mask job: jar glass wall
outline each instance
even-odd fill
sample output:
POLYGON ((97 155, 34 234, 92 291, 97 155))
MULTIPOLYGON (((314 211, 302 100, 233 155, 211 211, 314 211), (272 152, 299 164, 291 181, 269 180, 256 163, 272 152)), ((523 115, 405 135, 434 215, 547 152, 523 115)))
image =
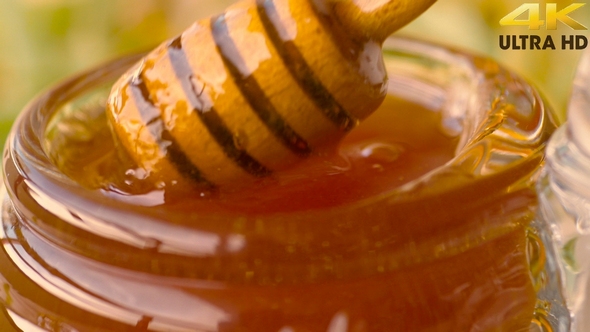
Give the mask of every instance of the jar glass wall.
POLYGON ((539 186, 540 208, 540 216, 550 230, 547 242, 555 244, 552 249, 558 254, 559 259, 552 262, 553 269, 562 273, 565 277, 561 285, 567 295, 567 302, 573 318, 572 331, 585 331, 590 329, 589 303, 590 261, 587 257, 590 253, 590 180, 588 173, 590 166, 590 53, 587 49, 581 58, 573 86, 572 96, 568 110, 568 121, 555 134, 551 139, 547 149, 547 162, 539 186))
MULTIPOLYGON (((534 183, 543 159, 543 148, 557 124, 533 87, 489 59, 409 39, 393 38, 385 44, 385 65, 389 75, 388 101, 369 126, 398 136, 404 147, 412 147, 412 142, 434 142, 442 136, 452 143, 449 157, 407 179, 363 197, 352 193, 348 200, 321 207, 275 208, 271 211, 230 209, 208 210, 214 199, 199 203, 197 198, 171 198, 164 188, 134 195, 94 183, 93 168, 75 167, 80 159, 89 158, 88 166, 114 149, 102 110, 110 84, 137 60, 137 56, 122 59, 78 76, 47 91, 29 104, 15 125, 5 151, 0 278, 4 286, 0 299, 14 322, 25 330, 73 331, 78 330, 114 331, 134 329, 141 331, 386 331, 467 330, 519 330, 537 327, 551 328, 570 317, 561 310, 560 291, 548 292, 554 276, 546 272, 547 253, 541 240, 543 228, 535 226, 536 198, 534 183), (434 119, 429 126, 419 125, 422 118, 434 119)), ((390 158, 374 145, 359 147, 360 155, 372 155, 370 167, 378 174, 390 158)))

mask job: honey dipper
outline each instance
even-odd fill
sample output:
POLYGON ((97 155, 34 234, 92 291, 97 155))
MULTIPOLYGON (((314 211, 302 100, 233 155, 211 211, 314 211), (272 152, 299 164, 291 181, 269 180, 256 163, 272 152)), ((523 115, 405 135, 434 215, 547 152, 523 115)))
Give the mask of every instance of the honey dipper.
POLYGON ((316 151, 335 145, 348 132, 377 108, 385 97, 386 76, 381 53, 381 43, 392 33, 422 13, 437 0, 246 0, 229 7, 223 14, 196 22, 178 37, 159 46, 121 77, 114 86, 107 104, 107 114, 117 141, 155 183, 170 185, 187 183, 220 186, 251 181, 287 167, 316 151))

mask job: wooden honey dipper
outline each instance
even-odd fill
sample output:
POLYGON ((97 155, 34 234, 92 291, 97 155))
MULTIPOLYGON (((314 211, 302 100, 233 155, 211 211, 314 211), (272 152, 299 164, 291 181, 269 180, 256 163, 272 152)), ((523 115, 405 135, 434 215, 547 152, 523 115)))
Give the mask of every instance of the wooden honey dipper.
POLYGON ((426 10, 435 0, 246 0, 229 7, 223 14, 197 22, 175 39, 162 44, 120 78, 113 88, 107 104, 107 114, 117 140, 136 163, 148 173, 152 181, 168 185, 202 184, 212 186, 245 183, 290 166, 313 152, 335 145, 342 137, 376 109, 385 98, 386 74, 381 53, 381 45, 388 36, 426 10))

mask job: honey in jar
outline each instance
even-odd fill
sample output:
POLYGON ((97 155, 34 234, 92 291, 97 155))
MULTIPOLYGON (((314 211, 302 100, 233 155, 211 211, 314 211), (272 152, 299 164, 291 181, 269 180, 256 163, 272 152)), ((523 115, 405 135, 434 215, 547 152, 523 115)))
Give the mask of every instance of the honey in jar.
POLYGON ((536 196, 533 183, 541 163, 544 144, 556 125, 535 89, 491 60, 408 39, 396 38, 387 41, 385 63, 390 79, 387 98, 378 111, 347 136, 335 151, 323 151, 287 170, 246 187, 176 191, 142 179, 146 175, 120 152, 108 129, 104 110, 105 88, 137 59, 132 57, 116 61, 57 86, 31 104, 15 126, 4 158, 3 249, 0 253, 0 277, 4 290, 0 298, 10 320, 25 331, 266 331, 279 332, 450 331, 524 331, 534 327, 552 330, 551 314, 560 300, 543 297, 553 277, 545 272, 546 249, 540 239, 542 229, 535 226, 536 196))

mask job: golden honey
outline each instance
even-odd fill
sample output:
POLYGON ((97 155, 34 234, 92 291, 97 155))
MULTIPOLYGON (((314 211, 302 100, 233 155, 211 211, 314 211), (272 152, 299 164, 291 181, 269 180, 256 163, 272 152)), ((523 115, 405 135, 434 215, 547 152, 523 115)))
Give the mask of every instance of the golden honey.
POLYGON ((348 135, 335 151, 323 151, 283 172, 263 178, 247 187, 207 188, 193 192, 170 190, 165 185, 144 180, 145 174, 118 147, 109 132, 103 109, 106 86, 135 60, 126 58, 62 84, 32 103, 16 125, 5 155, 4 167, 6 190, 3 212, 3 249, 0 253, 0 278, 5 288, 0 297, 12 321, 50 331, 266 331, 278 332, 451 331, 520 331, 543 321, 545 313, 540 307, 543 246, 531 227, 537 204, 533 183, 541 162, 544 144, 556 124, 533 88, 492 61, 416 41, 395 38, 387 47, 385 64, 391 79, 386 100, 376 113, 348 135))

